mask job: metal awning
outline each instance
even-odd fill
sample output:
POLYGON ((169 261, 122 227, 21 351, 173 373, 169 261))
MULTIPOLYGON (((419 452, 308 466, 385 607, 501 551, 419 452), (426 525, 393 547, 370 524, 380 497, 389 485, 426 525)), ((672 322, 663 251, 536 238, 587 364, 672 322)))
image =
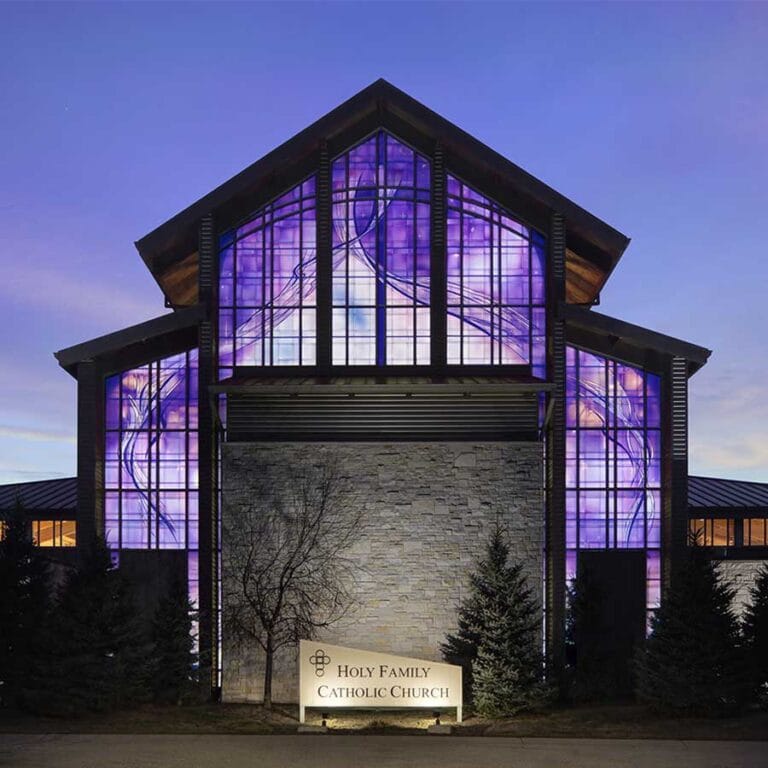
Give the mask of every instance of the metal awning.
POLYGON ((753 513, 757 515, 768 515, 768 483, 695 476, 688 476, 688 500, 689 514, 693 516, 709 512, 730 513, 753 513))
POLYGON ((0 513, 5 513, 13 510, 18 500, 27 512, 50 512, 75 514, 77 507, 77 477, 55 479, 4 485, 0 485, 0 513))
POLYGON ((226 438, 228 442, 275 440, 509 440, 534 440, 539 438, 539 393, 551 389, 553 385, 539 380, 497 377, 378 377, 360 376, 322 379, 310 377, 231 379, 211 388, 212 393, 226 393, 226 438))

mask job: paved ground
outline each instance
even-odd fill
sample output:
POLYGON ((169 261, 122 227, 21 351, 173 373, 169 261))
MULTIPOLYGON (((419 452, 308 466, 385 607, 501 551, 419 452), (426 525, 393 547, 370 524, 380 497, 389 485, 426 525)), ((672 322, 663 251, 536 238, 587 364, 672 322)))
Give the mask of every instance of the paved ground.
POLYGON ((405 768, 559 768, 765 768, 768 764, 768 742, 557 739, 415 736, 299 736, 65 735, 20 735, 0 734, 0 766, 27 768, 212 768, 346 768, 379 766, 405 768))

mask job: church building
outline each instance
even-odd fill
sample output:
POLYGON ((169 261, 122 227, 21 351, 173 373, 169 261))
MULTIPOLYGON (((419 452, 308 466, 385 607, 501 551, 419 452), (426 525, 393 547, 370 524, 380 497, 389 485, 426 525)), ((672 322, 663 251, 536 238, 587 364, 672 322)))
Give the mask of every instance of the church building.
MULTIPOLYGON (((227 522, 258 501, 258 472, 266 468, 287 487, 303 466, 333 462, 353 485, 367 525, 348 555, 361 566, 354 609, 322 637, 329 643, 440 661, 440 643, 456 626, 456 607, 466 594, 468 574, 498 519, 508 531, 512 557, 522 563, 544 612, 543 642, 551 664, 564 659, 567 585, 580 568, 590 568, 616 607, 617 632, 643 633, 669 579, 672 564, 691 543, 690 531, 742 588, 768 554, 768 485, 688 476, 688 385, 710 357, 709 349, 604 315, 595 309, 630 239, 384 80, 380 79, 139 240, 136 249, 164 295, 166 311, 157 318, 60 351, 55 358, 78 383, 77 478, 0 487, 0 511, 21 499, 30 514, 36 542, 68 557, 96 534, 103 536, 122 567, 140 582, 147 601, 170 570, 182 571, 199 612, 199 647, 212 661, 211 687, 226 701, 261 700, 262 654, 233 647, 222 628, 228 589, 220 570, 228 549, 227 522)), ((296 652, 287 648, 276 662, 274 699, 296 701, 296 652)))

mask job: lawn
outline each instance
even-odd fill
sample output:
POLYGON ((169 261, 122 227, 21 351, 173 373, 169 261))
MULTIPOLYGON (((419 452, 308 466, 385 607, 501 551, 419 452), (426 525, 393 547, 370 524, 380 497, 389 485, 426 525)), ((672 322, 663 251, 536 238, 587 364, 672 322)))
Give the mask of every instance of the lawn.
MULTIPOLYGON (((470 716, 454 733, 470 736, 560 737, 684 739, 768 740, 768 712, 756 712, 730 718, 709 719, 697 718, 674 718, 655 716, 637 705, 585 706, 550 710, 544 713, 523 715, 514 718, 491 721, 470 716)), ((293 733, 297 727, 298 708, 292 705, 276 705, 271 713, 258 705, 242 704, 203 705, 176 707, 147 706, 124 712, 73 718, 40 718, 0 710, 0 732, 14 733, 252 734, 293 733)), ((338 733, 421 733, 434 721, 423 712, 402 712, 359 710, 335 713, 328 722, 329 728, 338 733)), ((310 712, 307 719, 309 724, 319 724, 319 712, 310 712)), ((452 717, 444 717, 443 722, 452 722, 452 717)))

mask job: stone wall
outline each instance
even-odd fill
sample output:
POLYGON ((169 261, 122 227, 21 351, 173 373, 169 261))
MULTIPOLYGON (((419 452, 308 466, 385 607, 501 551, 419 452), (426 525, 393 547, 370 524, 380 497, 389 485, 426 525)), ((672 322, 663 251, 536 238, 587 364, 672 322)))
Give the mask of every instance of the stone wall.
POLYGON ((716 562, 719 572, 725 581, 729 583, 736 591, 733 605, 735 613, 739 616, 743 613, 744 605, 749 602, 749 590, 755 582, 757 573, 765 561, 761 560, 723 560, 716 562))
MULTIPOLYGON (((439 646, 447 633, 456 629, 456 606, 466 594, 468 572, 486 543, 495 518, 499 515, 509 531, 513 557, 523 562, 536 595, 542 593, 544 517, 542 447, 540 443, 275 443, 227 444, 222 448, 223 523, 255 501, 253 468, 268 462, 290 483, 296 468, 311 462, 334 461, 355 486, 359 504, 363 505, 367 529, 348 555, 361 563, 356 586, 356 606, 352 613, 320 638, 331 643, 440 661, 439 646)), ((236 652, 223 637, 223 697, 225 701, 262 700, 263 655, 256 649, 236 652)), ((291 702, 297 700, 298 680, 295 649, 277 657, 272 694, 275 701, 291 702)))

